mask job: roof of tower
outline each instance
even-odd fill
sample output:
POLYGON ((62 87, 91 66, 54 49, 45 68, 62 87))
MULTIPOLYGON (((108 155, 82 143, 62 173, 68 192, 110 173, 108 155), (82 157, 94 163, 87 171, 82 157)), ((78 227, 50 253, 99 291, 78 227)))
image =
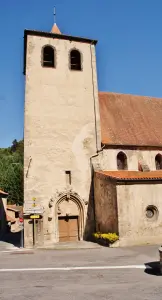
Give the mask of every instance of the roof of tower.
POLYGON ((61 32, 56 23, 55 22, 51 30, 51 33, 57 34, 61 34, 61 32))

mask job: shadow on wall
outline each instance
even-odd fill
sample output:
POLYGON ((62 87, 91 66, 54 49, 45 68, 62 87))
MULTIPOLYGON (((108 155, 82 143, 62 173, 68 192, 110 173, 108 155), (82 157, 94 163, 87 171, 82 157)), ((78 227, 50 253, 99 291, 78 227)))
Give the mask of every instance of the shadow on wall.
POLYGON ((83 239, 87 241, 92 241, 92 235, 95 231, 96 227, 95 220, 95 214, 94 197, 94 181, 93 176, 94 172, 92 168, 91 184, 90 186, 89 197, 88 206, 86 220, 84 234, 83 239))

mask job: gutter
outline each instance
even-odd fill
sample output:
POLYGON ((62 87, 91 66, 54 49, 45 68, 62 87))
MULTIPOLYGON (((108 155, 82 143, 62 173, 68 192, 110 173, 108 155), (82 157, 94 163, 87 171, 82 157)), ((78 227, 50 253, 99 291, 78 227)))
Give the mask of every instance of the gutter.
POLYGON ((162 145, 137 145, 123 144, 125 145, 121 144, 117 144, 103 143, 101 141, 101 145, 105 145, 106 149, 132 149, 132 150, 135 149, 135 150, 138 149, 149 149, 162 150, 162 145))
POLYGON ((117 183, 121 183, 125 184, 130 183, 128 184, 137 183, 135 184, 140 183, 149 182, 149 183, 153 181, 153 182, 157 182, 162 183, 162 178, 157 178, 159 177, 155 178, 120 178, 114 177, 107 175, 97 172, 96 173, 100 176, 98 177, 103 177, 108 180, 113 181, 117 183))
POLYGON ((98 147, 98 141, 97 128, 96 113, 96 103, 95 94, 94 79, 93 65, 93 61, 92 56, 93 58, 92 52, 92 48, 91 46, 95 43, 92 41, 90 45, 90 50, 91 61, 91 65, 92 81, 93 97, 94 111, 95 127, 96 144, 96 150, 97 154, 99 150, 98 147))

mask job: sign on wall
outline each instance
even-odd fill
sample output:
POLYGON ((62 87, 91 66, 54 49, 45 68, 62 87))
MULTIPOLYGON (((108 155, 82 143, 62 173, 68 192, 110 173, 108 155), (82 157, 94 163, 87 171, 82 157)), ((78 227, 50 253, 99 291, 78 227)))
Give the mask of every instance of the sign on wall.
POLYGON ((40 199, 38 199, 35 197, 33 197, 32 200, 26 201, 24 205, 24 213, 35 214, 43 214, 44 210, 42 205, 39 200, 40 199))

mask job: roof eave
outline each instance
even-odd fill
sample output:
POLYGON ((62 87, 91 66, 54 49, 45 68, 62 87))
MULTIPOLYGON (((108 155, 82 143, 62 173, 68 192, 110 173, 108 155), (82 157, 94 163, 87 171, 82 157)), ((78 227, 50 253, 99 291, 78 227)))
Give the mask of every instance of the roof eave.
POLYGON ((93 39, 86 38, 73 36, 68 35, 58 34, 50 32, 39 31, 26 29, 24 31, 24 36, 29 35, 37 36, 48 37, 62 39, 64 40, 77 41, 85 43, 88 43, 96 45, 98 41, 93 39))
POLYGON ((108 179, 109 180, 114 182, 118 184, 118 183, 122 183, 126 184, 127 183, 140 182, 138 183, 143 182, 148 182, 152 181, 161 182, 162 184, 162 177, 150 178, 144 177, 146 178, 123 178, 117 177, 102 173, 98 172, 96 172, 97 175, 102 176, 108 179))
POLYGON ((7 197, 8 195, 9 194, 2 191, 0 193, 0 197, 7 197))
MULTIPOLYGON (((145 183, 147 182, 154 181, 159 182, 161 181, 162 183, 162 178, 135 178, 129 179, 131 178, 127 179, 129 178, 113 178, 117 183, 125 183, 123 184, 127 183, 140 182, 138 183, 145 182, 145 183)), ((112 179, 112 177, 110 178, 112 179)))
POLYGON ((7 210, 15 212, 19 212, 20 210, 19 209, 7 207, 7 210))
POLYGON ((148 149, 152 148, 150 149, 160 150, 162 149, 162 145, 148 145, 150 144, 146 145, 132 144, 116 144, 105 142, 104 141, 102 142, 101 143, 102 148, 104 145, 104 148, 113 148, 120 149, 118 148, 127 149, 125 148, 130 149, 140 149, 138 148, 142 149, 143 148, 148 149))

